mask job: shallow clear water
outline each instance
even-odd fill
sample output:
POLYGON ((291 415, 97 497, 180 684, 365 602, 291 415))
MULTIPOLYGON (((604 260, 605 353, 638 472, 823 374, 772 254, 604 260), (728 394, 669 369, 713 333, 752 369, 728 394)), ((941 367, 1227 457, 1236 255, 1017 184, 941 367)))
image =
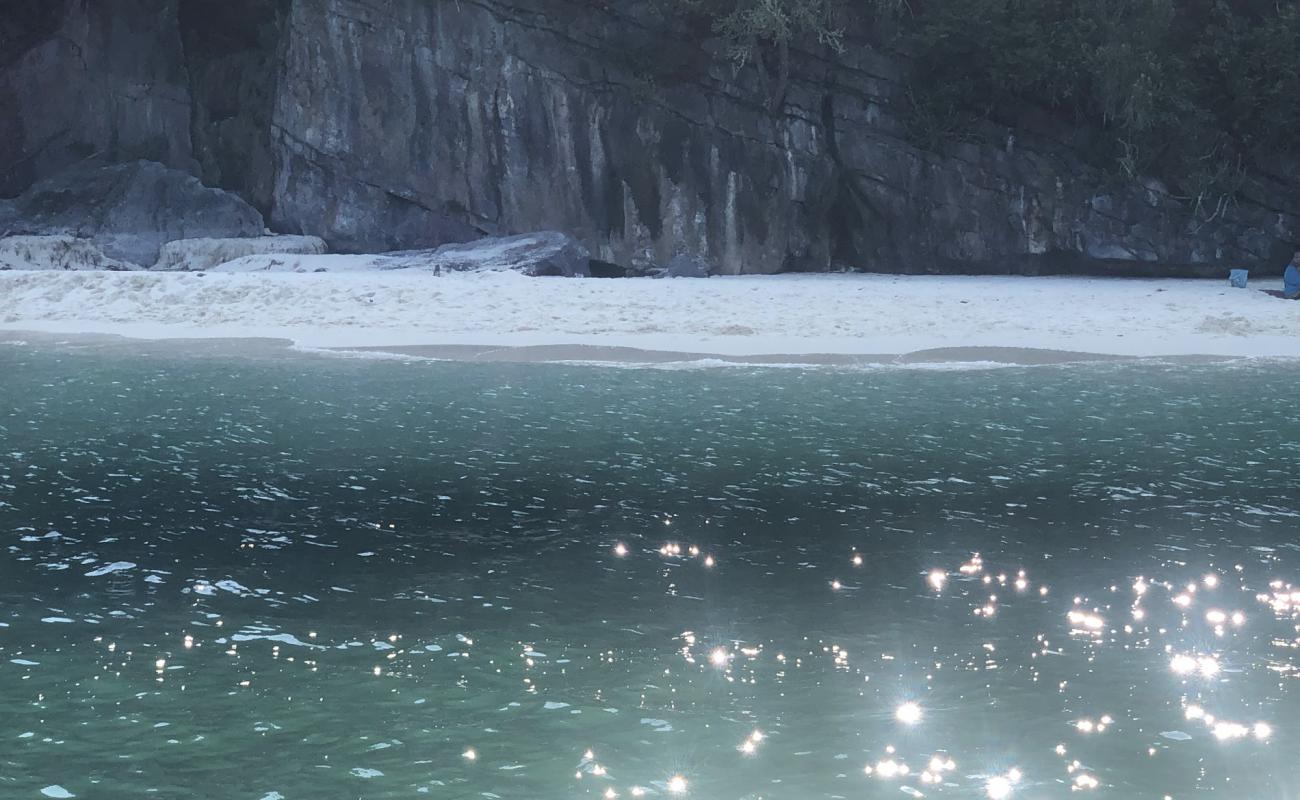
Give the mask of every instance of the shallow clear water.
POLYGON ((368 361, 264 352, 187 354, 175 347, 0 345, 0 796, 275 798, 568 798, 670 794, 701 798, 1054 797, 1294 797, 1300 790, 1300 706, 1295 682, 1300 573, 1300 419, 1295 365, 1087 366, 940 372, 755 369, 667 370, 368 361))

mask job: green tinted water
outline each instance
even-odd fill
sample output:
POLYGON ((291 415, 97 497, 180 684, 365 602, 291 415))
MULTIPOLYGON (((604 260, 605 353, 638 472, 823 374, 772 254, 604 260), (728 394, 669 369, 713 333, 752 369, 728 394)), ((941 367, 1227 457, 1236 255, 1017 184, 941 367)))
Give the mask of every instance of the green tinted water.
POLYGON ((1300 427, 1293 365, 1103 366, 960 371, 672 370, 389 362, 303 356, 186 355, 176 348, 3 344, 0 356, 0 796, 112 798, 550 798, 684 796, 698 798, 1289 797, 1300 791, 1300 711, 1295 684, 1300 572, 1300 427))

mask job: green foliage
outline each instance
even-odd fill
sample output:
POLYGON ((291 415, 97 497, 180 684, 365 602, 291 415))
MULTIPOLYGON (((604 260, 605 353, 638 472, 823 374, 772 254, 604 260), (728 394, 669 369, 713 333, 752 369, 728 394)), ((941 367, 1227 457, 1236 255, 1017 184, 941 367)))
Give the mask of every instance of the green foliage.
POLYGON ((1148 173, 1163 177, 1187 197, 1198 198, 1235 191, 1245 165, 1262 163, 1279 154, 1300 152, 1300 13, 1294 0, 933 0, 918 2, 897 44, 915 57, 909 88, 910 122, 919 142, 932 146, 967 129, 978 118, 1014 125, 1025 108, 1047 108, 1091 135, 1082 138, 1087 156, 1129 178, 1148 173))
POLYGON ((672 0, 680 11, 711 16, 714 31, 726 41, 728 54, 739 69, 753 64, 767 98, 768 111, 775 113, 783 106, 789 75, 789 49, 793 45, 815 46, 830 53, 842 53, 844 49, 844 22, 849 19, 860 24, 864 17, 899 9, 907 0, 672 0))
POLYGON ((910 55, 906 89, 908 128, 919 144, 932 148, 973 131, 980 119, 1015 126, 1032 110, 1045 110, 1076 132, 1076 148, 1120 177, 1156 174, 1189 198, 1231 192, 1246 166, 1266 165, 1278 155, 1300 156, 1300 4, 1296 0, 669 0, 709 19, 738 65, 754 64, 779 104, 791 45, 839 52, 871 40, 910 55))
POLYGON ((1224 2, 1215 3, 1204 35, 1200 37, 1192 54, 1197 74, 1204 76, 1198 87, 1200 105, 1215 111, 1215 120, 1227 137, 1250 159, 1267 158, 1271 153, 1300 151, 1300 44, 1300 6, 1293 1, 1261 4, 1264 9, 1250 14, 1235 12, 1224 2))
POLYGON ((714 30, 726 40, 729 56, 741 66, 759 56, 760 47, 782 45, 804 38, 838 50, 842 48, 843 29, 837 26, 834 18, 835 0, 685 0, 677 0, 684 7, 708 12, 714 18, 714 30))
POLYGON ((702 12, 712 17, 714 30, 727 42, 728 54, 739 69, 753 64, 767 100, 768 111, 775 114, 782 108, 789 77, 789 50, 792 43, 807 40, 837 52, 842 50, 843 30, 836 25, 834 17, 838 0, 677 0, 681 8, 697 14, 702 12))

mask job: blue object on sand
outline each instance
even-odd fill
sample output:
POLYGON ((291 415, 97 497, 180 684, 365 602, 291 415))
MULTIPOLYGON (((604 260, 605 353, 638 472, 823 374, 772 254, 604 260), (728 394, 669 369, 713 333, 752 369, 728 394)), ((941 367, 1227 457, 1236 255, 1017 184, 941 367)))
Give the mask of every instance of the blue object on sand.
POLYGON ((1287 267, 1284 274, 1284 296, 1288 298, 1293 298, 1300 297, 1300 270, 1293 264, 1287 267))
POLYGON ((1246 288, 1248 279, 1248 270, 1244 269, 1231 269, 1229 275, 1229 281, 1231 286, 1237 288, 1246 288))

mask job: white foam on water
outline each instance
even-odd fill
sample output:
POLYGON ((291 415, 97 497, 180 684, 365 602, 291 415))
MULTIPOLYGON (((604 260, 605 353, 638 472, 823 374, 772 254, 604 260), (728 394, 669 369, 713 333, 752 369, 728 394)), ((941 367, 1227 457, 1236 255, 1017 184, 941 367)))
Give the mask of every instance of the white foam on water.
POLYGON ((41 663, 24 659, 11 659, 10 662, 16 665, 23 666, 37 666, 41 663))
POLYGON ((1164 738, 1176 741, 1187 741, 1192 739, 1192 736, 1182 731, 1176 730, 1170 731, 1162 731, 1158 734, 1164 738))
POLYGON ((385 774, 378 770, 358 767, 350 770, 351 774, 357 777, 366 779, 383 776, 385 774))
POLYGON ((640 724, 651 726, 657 732, 669 732, 673 731, 673 726, 666 720, 651 718, 640 718, 640 724))
POLYGON ((130 562, 118 561, 97 568, 91 571, 86 573, 86 577, 95 577, 136 568, 137 564, 130 562))
POLYGON ((230 640, 236 642, 243 642, 261 640, 271 641, 289 645, 313 649, 326 649, 325 647, 304 642, 291 634, 286 633, 274 634, 252 634, 238 633, 231 636, 230 640))
POLYGON ((49 624, 69 624, 75 622, 71 618, 52 616, 50 617, 41 618, 41 622, 49 624))
POLYGON ((562 702, 550 701, 544 702, 544 709, 549 710, 556 710, 570 707, 570 704, 562 702))
POLYGON ((46 787, 41 790, 41 794, 48 798, 72 798, 76 796, 60 785, 52 785, 46 787))

